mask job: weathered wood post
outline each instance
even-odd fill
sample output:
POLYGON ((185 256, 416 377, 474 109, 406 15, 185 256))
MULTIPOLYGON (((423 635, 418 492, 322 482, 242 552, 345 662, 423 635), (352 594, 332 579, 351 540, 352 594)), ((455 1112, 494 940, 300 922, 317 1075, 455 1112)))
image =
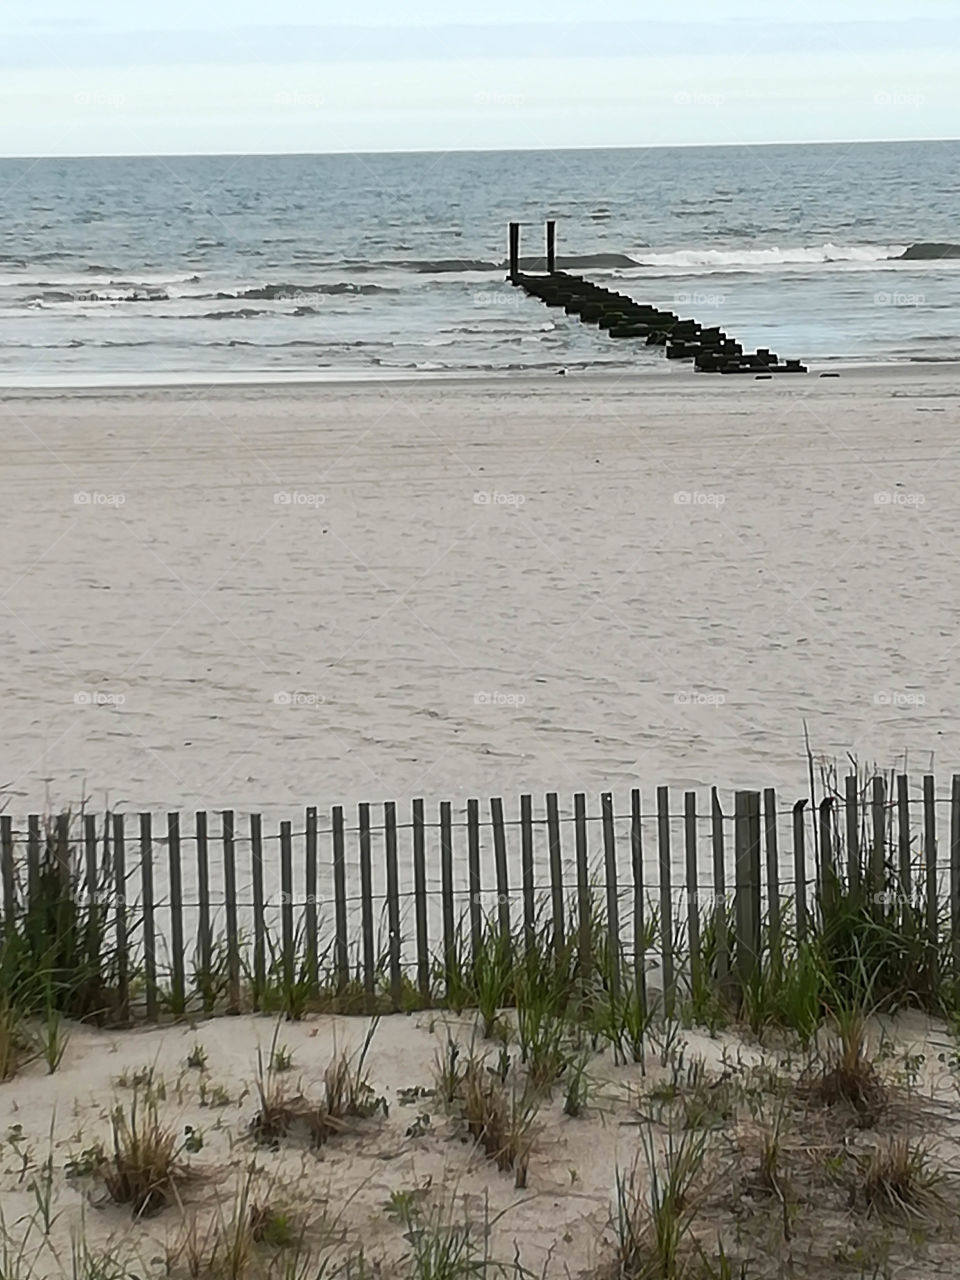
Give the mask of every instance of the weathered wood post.
POLYGON ((519 274, 519 258, 520 226, 519 222, 510 222, 509 227, 509 279, 515 283, 519 274))
POLYGON ((742 997, 759 968, 761 952, 761 816, 760 793, 755 791, 740 791, 735 794, 735 855, 736 867, 735 890, 736 963, 738 985, 742 997))
POLYGON ((546 269, 549 274, 553 274, 556 268, 555 264, 556 260, 555 248, 556 244, 556 224, 555 220, 547 220, 546 225, 546 269))

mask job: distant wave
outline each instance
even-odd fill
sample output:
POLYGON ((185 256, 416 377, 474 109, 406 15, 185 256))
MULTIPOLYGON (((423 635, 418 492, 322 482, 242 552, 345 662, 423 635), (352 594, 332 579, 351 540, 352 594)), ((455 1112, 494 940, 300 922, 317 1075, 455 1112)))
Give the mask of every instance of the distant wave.
MULTIPOLYGON (((309 297, 332 296, 360 296, 398 293, 397 289, 379 285, 343 281, 333 283, 275 284, 229 290, 205 291, 117 282, 89 287, 70 289, 59 286, 50 286, 27 296, 25 301, 28 306, 73 305, 91 306, 99 304, 159 302, 176 300, 197 301, 296 301, 309 297)), ((187 280, 188 284, 199 283, 195 277, 187 280)), ((224 316, 232 313, 222 312, 217 314, 224 316)))
POLYGON ((195 295, 201 297, 210 297, 218 299, 241 299, 274 301, 296 299, 306 295, 363 295, 389 293, 395 293, 399 291, 383 286, 368 284, 356 284, 352 282, 339 282, 331 284, 273 284, 234 291, 222 291, 209 295, 195 295))
POLYGON ((782 248, 775 246, 761 248, 711 249, 694 249, 663 253, 645 254, 635 265, 654 267, 694 268, 755 267, 794 264, 820 264, 849 262, 874 263, 904 257, 904 245, 878 245, 840 246, 827 243, 820 246, 782 248))

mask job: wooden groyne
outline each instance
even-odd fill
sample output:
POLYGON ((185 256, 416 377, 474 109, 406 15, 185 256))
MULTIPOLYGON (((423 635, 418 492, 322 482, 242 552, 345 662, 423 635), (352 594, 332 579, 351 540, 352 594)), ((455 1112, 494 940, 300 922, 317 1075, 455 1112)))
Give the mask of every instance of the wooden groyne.
POLYGON ((664 347, 667 359, 692 360, 697 371, 763 376, 784 373, 805 373, 808 369, 797 359, 780 360, 777 354, 765 348, 749 353, 718 326, 704 326, 696 321, 636 300, 626 295, 556 268, 556 223, 546 222, 546 274, 532 274, 520 271, 520 223, 509 223, 509 281, 551 307, 563 307, 567 314, 579 316, 580 322, 596 325, 614 340, 642 340, 646 345, 664 347))

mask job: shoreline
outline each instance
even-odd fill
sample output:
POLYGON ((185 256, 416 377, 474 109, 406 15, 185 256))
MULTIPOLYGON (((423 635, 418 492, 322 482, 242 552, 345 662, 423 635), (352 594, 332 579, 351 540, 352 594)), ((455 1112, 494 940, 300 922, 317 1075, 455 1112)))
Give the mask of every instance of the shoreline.
MULTIPOLYGON (((230 391, 243 388, 255 390, 293 389, 320 386, 331 388, 380 388, 393 384, 419 387, 440 384, 473 389, 487 381, 501 387, 512 382, 523 389, 545 384, 555 387, 558 376, 565 376, 571 384, 589 384, 603 390, 626 382, 685 389, 694 386, 740 385, 769 380, 762 375, 742 375, 736 378, 700 373, 664 360, 662 367, 632 370, 628 368, 572 370, 560 366, 553 370, 485 370, 474 372, 459 370, 392 371, 381 373, 365 370, 354 375, 345 370, 311 373, 301 370, 273 373, 266 371, 204 375, 190 372, 179 377, 168 374, 106 374, 79 381, 61 380, 58 374, 42 381, 9 381, 0 374, 0 398, 63 397, 143 391, 174 392, 207 389, 230 391)), ((840 357, 831 361, 807 362, 807 375, 772 375, 771 381, 802 386, 835 375, 863 380, 948 376, 960 373, 960 356, 952 360, 945 359, 861 362, 840 357)))

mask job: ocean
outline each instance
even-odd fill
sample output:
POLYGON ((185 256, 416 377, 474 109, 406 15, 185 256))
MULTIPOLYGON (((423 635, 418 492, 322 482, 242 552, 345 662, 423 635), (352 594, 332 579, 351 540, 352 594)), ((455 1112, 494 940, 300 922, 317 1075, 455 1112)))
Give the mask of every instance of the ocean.
POLYGON ((960 141, 906 143, 573 151, 0 160, 0 383, 26 385, 294 377, 357 377, 626 369, 674 374, 660 349, 615 340, 512 289, 505 281, 506 223, 523 221, 523 256, 542 256, 544 219, 557 219, 560 264, 647 301, 722 328, 751 348, 760 345, 819 364, 946 360, 960 355, 960 141))

